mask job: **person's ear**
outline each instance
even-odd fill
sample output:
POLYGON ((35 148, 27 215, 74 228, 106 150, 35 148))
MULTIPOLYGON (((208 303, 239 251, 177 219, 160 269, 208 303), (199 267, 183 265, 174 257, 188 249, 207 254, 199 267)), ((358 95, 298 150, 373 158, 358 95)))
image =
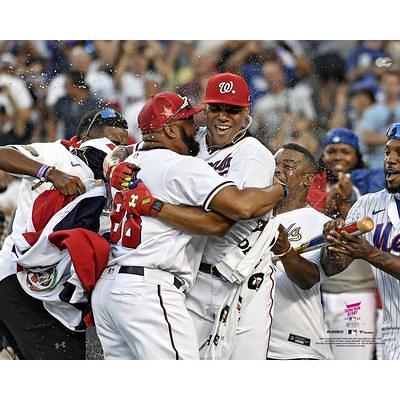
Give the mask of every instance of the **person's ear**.
POLYGON ((175 131, 173 126, 168 124, 166 126, 165 124, 164 130, 167 137, 171 139, 175 139, 177 137, 177 133, 175 131))
POLYGON ((249 115, 250 109, 249 107, 245 107, 244 112, 244 117, 247 117, 249 115))
POLYGON ((311 185, 314 179, 314 175, 309 173, 305 175, 303 185, 308 188, 310 188, 311 185))

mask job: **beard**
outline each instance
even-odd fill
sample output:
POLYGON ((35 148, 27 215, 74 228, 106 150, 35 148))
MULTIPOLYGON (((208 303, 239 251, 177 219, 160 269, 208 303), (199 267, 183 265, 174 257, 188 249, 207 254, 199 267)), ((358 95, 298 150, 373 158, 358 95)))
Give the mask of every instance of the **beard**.
POLYGON ((182 134, 184 143, 187 145, 189 152, 190 155, 195 157, 196 156, 198 155, 200 148, 200 146, 193 136, 186 134, 187 133, 183 130, 182 134))
POLYGON ((400 193, 400 187, 391 187, 391 189, 388 185, 387 181, 385 179, 385 187, 388 193, 393 194, 400 193))

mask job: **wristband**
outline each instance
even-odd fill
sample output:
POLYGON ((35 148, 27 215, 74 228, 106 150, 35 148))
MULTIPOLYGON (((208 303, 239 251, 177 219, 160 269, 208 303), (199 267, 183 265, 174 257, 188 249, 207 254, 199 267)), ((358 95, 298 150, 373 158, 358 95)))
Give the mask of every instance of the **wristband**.
POLYGON ((45 181, 45 175, 50 167, 50 166, 45 164, 41 166, 36 176, 36 177, 42 181, 45 181))
POLYGON ((289 243, 289 248, 284 252, 281 254, 275 254, 275 256, 281 258, 279 257, 283 257, 287 255, 292 249, 292 245, 290 244, 289 243))
POLYGON ((43 184, 44 182, 48 182, 48 176, 51 171, 51 170, 55 169, 55 167, 44 164, 39 170, 36 176, 39 180, 39 181, 34 184, 31 188, 32 191, 35 190, 43 184))
POLYGON ((47 182, 48 182, 48 177, 51 171, 55 169, 55 166, 49 166, 46 170, 44 174, 44 181, 47 182))

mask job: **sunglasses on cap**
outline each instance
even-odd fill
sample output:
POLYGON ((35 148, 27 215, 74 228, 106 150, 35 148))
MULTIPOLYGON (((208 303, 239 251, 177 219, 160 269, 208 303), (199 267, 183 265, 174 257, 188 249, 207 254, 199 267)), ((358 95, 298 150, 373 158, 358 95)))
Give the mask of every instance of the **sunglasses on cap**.
POLYGON ((122 118, 120 114, 113 109, 110 108, 101 110, 95 114, 92 120, 87 129, 82 137, 86 137, 89 133, 94 123, 99 117, 103 120, 112 119, 117 119, 122 118))
POLYGON ((400 140, 400 123, 392 123, 388 128, 386 132, 386 135, 388 139, 395 139, 400 140))
POLYGON ((167 125, 170 122, 181 112, 186 108, 190 110, 191 106, 189 99, 185 96, 184 97, 178 96, 182 98, 183 102, 182 104, 175 113, 170 116, 166 121, 163 126, 167 125))

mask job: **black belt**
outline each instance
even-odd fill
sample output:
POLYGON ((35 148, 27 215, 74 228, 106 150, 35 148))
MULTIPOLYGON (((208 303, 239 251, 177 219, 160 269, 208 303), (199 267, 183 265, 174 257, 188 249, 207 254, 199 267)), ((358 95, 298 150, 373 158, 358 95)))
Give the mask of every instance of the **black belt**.
POLYGON ((202 262, 199 269, 201 272, 206 273, 219 278, 223 277, 223 276, 218 270, 216 267, 210 264, 204 263, 202 262))
MULTIPOLYGON (((132 274, 135 275, 144 276, 144 273, 145 267, 139 266, 121 266, 118 273, 132 274)), ((183 282, 182 282, 177 278, 174 275, 174 279, 173 283, 176 288, 179 289, 183 286, 183 282)))

